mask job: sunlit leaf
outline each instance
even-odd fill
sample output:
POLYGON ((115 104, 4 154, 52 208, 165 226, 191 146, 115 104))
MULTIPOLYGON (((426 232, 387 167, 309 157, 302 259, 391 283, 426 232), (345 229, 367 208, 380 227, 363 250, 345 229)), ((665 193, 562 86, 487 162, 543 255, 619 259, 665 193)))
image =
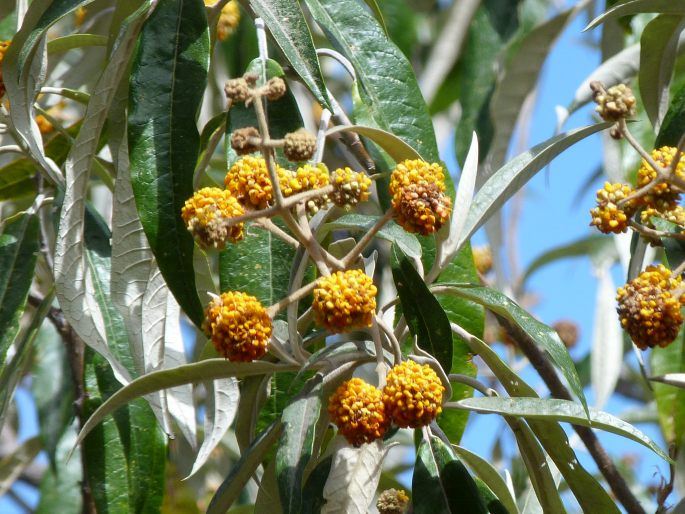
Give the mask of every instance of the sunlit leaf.
POLYGON ((608 10, 601 15, 592 20, 584 30, 589 30, 609 20, 638 13, 656 13, 680 15, 685 15, 685 3, 681 0, 632 0, 618 5, 608 10))
POLYGON ((337 127, 330 129, 325 133, 327 137, 343 132, 353 132, 367 137, 373 141, 386 151, 388 155, 398 162, 408 159, 421 159, 421 157, 410 145, 391 133, 378 128, 359 125, 351 125, 337 127))

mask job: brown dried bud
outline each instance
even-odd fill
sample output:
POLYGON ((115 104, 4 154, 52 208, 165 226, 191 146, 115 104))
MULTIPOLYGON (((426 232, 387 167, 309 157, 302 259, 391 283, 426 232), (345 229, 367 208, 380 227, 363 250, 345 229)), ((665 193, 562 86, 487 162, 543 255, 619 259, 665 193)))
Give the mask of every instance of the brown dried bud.
POLYGON ((568 348, 573 348, 577 343, 579 336, 579 330, 578 326, 575 322, 568 320, 560 320, 551 325, 558 334, 564 345, 568 348))
POLYGON ((226 82, 224 90, 228 99, 235 103, 243 103, 247 101, 251 98, 251 93, 249 84, 246 78, 238 78, 234 79, 231 79, 226 82))
POLYGON ((274 77, 268 81, 264 89, 263 93, 267 98, 267 99, 272 101, 276 100, 280 98, 285 94, 286 90, 286 85, 283 79, 279 77, 274 77))
POLYGON ((314 154, 316 147, 316 137, 303 128, 301 128, 296 131, 285 135, 285 141, 283 149, 285 156, 289 161, 298 162, 309 160, 314 154))
POLYGON ((238 155, 245 155, 259 151, 259 146, 251 142, 252 138, 260 139, 260 134, 257 128, 253 127, 247 127, 234 130, 231 136, 231 147, 235 150, 238 155))

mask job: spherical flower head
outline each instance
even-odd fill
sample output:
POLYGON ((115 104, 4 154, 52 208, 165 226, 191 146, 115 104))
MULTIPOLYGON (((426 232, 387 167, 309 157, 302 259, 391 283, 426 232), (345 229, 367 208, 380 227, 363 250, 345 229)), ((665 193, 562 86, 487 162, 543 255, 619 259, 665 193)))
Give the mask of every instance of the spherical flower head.
POLYGON ((672 277, 670 270, 662 265, 647 267, 645 271, 622 287, 617 289, 618 313, 621 324, 636 345, 643 350, 657 346, 664 347, 670 344, 676 338, 683 321, 683 317, 681 313, 681 298, 676 290, 682 283, 681 277, 672 277))
POLYGON ((590 84, 594 92, 594 100, 598 105, 595 111, 606 121, 615 122, 625 118, 636 116, 636 99, 630 87, 624 84, 619 84, 611 87, 607 90, 594 84, 590 84))
POLYGON ((368 443, 383 437, 389 425, 389 420, 385 414, 385 408, 380 390, 359 378, 353 378, 340 385, 329 399, 328 408, 328 413, 340 432, 347 440, 351 444, 357 447, 364 443, 368 443))
POLYGON ((313 309, 317 323, 334 333, 340 333, 347 332, 353 329, 371 326, 376 307, 376 302, 375 298, 377 291, 371 278, 362 271, 357 269, 343 271, 339 271, 327 277, 320 278, 313 292, 313 309))
POLYGON ((597 191, 596 197, 597 207, 592 209, 590 212, 592 218, 591 225, 595 226, 603 233, 618 233, 625 232, 628 227, 630 219, 636 210, 635 202, 632 201, 625 203, 619 208, 618 203, 626 198, 633 192, 632 188, 628 185, 620 183, 613 183, 606 182, 603 188, 597 191))
POLYGON ((225 94, 228 99, 235 103, 243 103, 252 98, 250 85, 244 77, 241 77, 227 80, 224 89, 225 94))
POLYGON ((399 201, 402 191, 406 186, 427 183, 436 184, 441 192, 445 192, 444 175, 443 168, 437 163, 430 163, 420 160, 406 160, 399 163, 393 171, 391 175, 390 186, 390 192, 394 201, 399 201))
POLYGON ((54 127, 52 123, 42 114, 38 114, 35 119, 38 126, 41 134, 46 135, 54 131, 54 127))
POLYGON ((579 336, 579 329, 577 323, 570 320, 559 320, 552 325, 552 327, 557 333, 564 344, 568 348, 572 348, 576 346, 579 336))
POLYGON ((477 270, 481 275, 485 275, 492 269, 493 263, 493 258, 491 249, 489 245, 483 245, 481 246, 477 246, 472 248, 473 257, 475 266, 477 270))
MULTIPOLYGON (((265 158, 250 156, 243 157, 234 163, 234 164, 228 171, 224 181, 226 188, 232 195, 236 197, 241 204, 247 208, 262 209, 266 208, 272 201, 273 190, 266 163, 265 158)), ((277 173, 283 173, 277 165, 277 173)))
POLYGON ((441 411, 442 400, 445 389, 440 379, 434 370, 427 364, 421 365, 413 361, 408 360, 392 368, 386 377, 386 384, 383 390, 383 398, 387 415, 400 427, 405 428, 409 427, 414 428, 430 424, 441 411))
POLYGON ((272 321, 265 309, 255 297, 241 292, 225 292, 210 302, 205 311, 206 318, 202 326, 203 331, 211 340, 217 352, 231 361, 247 362, 260 358, 266 353, 268 343, 272 333, 272 321))
POLYGON ((256 127, 247 127, 234 130, 230 140, 232 149, 239 155, 243 156, 248 154, 257 152, 259 150, 259 146, 253 143, 253 140, 261 138, 259 131, 256 127))
POLYGON ((409 498, 404 490, 391 488, 384 491, 379 495, 376 506, 380 514, 404 514, 408 508, 409 498))
POLYGON ((335 188, 330 197, 334 204, 349 211, 358 203, 367 201, 370 195, 369 189, 372 183, 371 179, 363 172, 355 172, 348 167, 336 169, 333 173, 332 182, 335 188))
POLYGON ((662 218, 685 229, 685 209, 679 204, 667 201, 657 200, 653 205, 648 207, 641 211, 640 216, 642 224, 650 228, 656 228, 652 222, 652 217, 662 218))
MULTIPOLYGON (((641 201, 649 206, 659 200, 678 203, 680 197, 680 193, 667 183, 663 182, 653 187, 649 193, 641 197, 641 201)), ((651 151, 651 156, 655 163, 662 168, 669 168, 676 154, 677 148, 665 146, 651 151)), ((644 159, 637 173, 637 184, 638 188, 644 187, 657 177, 656 171, 644 159)), ((675 175, 681 179, 685 179, 685 159, 681 159, 676 166, 675 175)))
POLYGON ((285 93, 287 89, 285 81, 279 77, 274 77, 269 79, 262 89, 263 93, 269 101, 274 101, 282 97, 285 93))
POLYGON ((294 132, 285 134, 283 151, 286 158, 290 161, 297 162, 306 161, 312 158, 316 149, 316 137, 305 129, 301 128, 294 132))
MULTIPOLYGON (((236 30, 240 21, 240 8, 237 0, 231 0, 222 8, 217 25, 217 39, 220 41, 226 41, 236 30)), ((205 0, 205 5, 211 5, 215 3, 215 0, 205 0)))
POLYGON ((446 194, 442 192, 437 184, 431 183, 422 183, 418 184, 411 184, 402 188, 398 199, 393 198, 392 203, 395 210, 395 218, 398 224, 404 228, 407 232, 428 235, 438 230, 448 221, 451 211, 451 200, 446 194))
POLYGON ((183 219, 186 226, 201 247, 208 248, 223 249, 228 241, 235 243, 244 237, 242 222, 227 227, 227 220, 244 214, 244 210, 235 198, 227 191, 214 187, 208 187, 200 190, 186 201, 181 213, 183 219))

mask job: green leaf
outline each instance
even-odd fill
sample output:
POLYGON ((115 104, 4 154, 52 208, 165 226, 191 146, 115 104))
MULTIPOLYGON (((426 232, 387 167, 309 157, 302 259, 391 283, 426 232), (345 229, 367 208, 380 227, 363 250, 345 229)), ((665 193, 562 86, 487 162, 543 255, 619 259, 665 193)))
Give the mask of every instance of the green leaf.
POLYGON ((674 95, 663 122, 658 133, 654 144, 655 148, 659 148, 663 146, 677 146, 682 135, 685 131, 685 85, 674 94, 674 95))
MULTIPOLYGON (((414 235, 407 232, 393 221, 391 221, 378 232, 378 237, 396 244, 403 254, 412 258, 420 258, 422 252, 421 245, 418 240, 414 235)), ((368 231, 375 223, 379 217, 361 214, 346 214, 332 222, 325 225, 322 230, 321 235, 325 236, 329 230, 357 230, 368 231)))
POLYGON ((581 405, 572 401, 556 399, 522 398, 477 397, 464 399, 458 402, 461 407, 481 413, 495 413, 505 416, 513 416, 536 420, 569 422, 573 424, 605 430, 635 441, 650 449, 655 453, 668 462, 672 461, 667 454, 646 435, 631 425, 606 412, 590 409, 589 420, 581 405))
POLYGON ((511 321, 535 341, 549 354, 564 376, 572 391, 580 401, 583 407, 587 410, 587 402, 583 392, 583 387, 574 364, 566 347, 559 337, 556 331, 535 319, 526 311, 500 292, 486 287, 466 285, 448 286, 451 292, 482 305, 494 313, 511 321))
POLYGON ((441 305, 429 290, 425 283, 408 258, 402 255, 393 246, 392 271, 394 280, 401 302, 403 312, 412 336, 417 337, 419 347, 431 354, 439 362, 445 373, 449 373, 452 367, 452 340, 450 322, 441 305))
POLYGON ((499 473, 490 462, 467 449, 459 446, 454 446, 453 450, 476 474, 491 490, 510 514, 517 514, 518 510, 515 499, 512 496, 506 483, 499 473))
POLYGON ((224 514, 238 497, 246 484, 254 474, 255 470, 262 462, 266 454, 276 442, 283 429, 283 425, 279 421, 267 428, 255 439, 247 450, 243 452, 239 460, 233 467, 231 471, 213 496, 207 509, 207 514, 224 514))
POLYGON ((306 3, 312 15, 338 50, 350 60, 355 69, 357 77, 362 86, 362 93, 373 118, 380 128, 394 134, 415 149, 425 159, 435 162, 438 158, 438 151, 431 120, 410 64, 403 54, 386 35, 372 14, 358 0, 307 0, 306 3))
POLYGON ((35 164, 28 159, 22 158, 13 161, 0 168, 0 201, 5 200, 10 200, 31 194, 35 194, 36 184, 33 177, 36 172, 35 164))
POLYGON ((129 98, 130 106, 128 122, 131 180, 142 224, 160 269, 172 293, 191 320, 199 327, 203 321, 203 309, 196 292, 192 261, 194 243, 181 218, 181 209, 185 202, 193 193, 193 175, 199 147, 199 135, 196 124, 196 118, 206 84, 209 59, 209 36, 203 3, 189 0, 171 0, 160 3, 146 22, 141 33, 136 58, 132 68, 129 98))
POLYGON ((584 30, 585 31, 589 30, 609 20, 638 13, 655 13, 681 15, 685 15, 685 2, 682 0, 632 0, 618 5, 608 10, 590 22, 584 30))
POLYGON ((391 133, 378 128, 361 125, 346 125, 329 129, 326 133, 326 137, 342 132, 353 132, 369 138, 385 150, 392 159, 398 162, 408 159, 422 159, 422 157, 408 144, 391 133))
POLYGON ((31 285, 39 248, 39 223, 36 214, 22 213, 5 223, 3 232, 0 236, 0 362, 4 362, 7 352, 19 330, 19 322, 31 285))
POLYGON ((546 266, 559 260, 567 258, 589 256, 594 260, 599 261, 603 260, 607 256, 616 254, 616 246, 613 240, 602 235, 590 235, 559 246, 546 251, 534 259, 528 266, 522 276, 521 281, 523 284, 537 271, 546 266))
MULTIPOLYGON (((559 424, 540 421, 530 419, 528 423, 538 439, 563 476, 579 503, 584 512, 604 512, 614 514, 619 514, 619 510, 614 501, 591 474, 587 472, 579 462, 575 453, 571 447, 566 434, 559 424)), ((468 343, 474 353, 480 356, 496 376, 509 395, 515 397, 538 398, 537 393, 518 375, 511 370, 499 357, 492 348, 478 338, 469 338, 468 343)))
POLYGON ((413 509, 414 514, 432 514, 438 512, 462 512, 470 514, 487 514, 488 510, 484 505, 476 484, 464 465, 456 457, 450 447, 433 435, 426 439, 422 440, 418 448, 416 465, 412 479, 413 509))
POLYGON ((648 23, 644 29, 640 38, 640 59, 639 80, 640 94, 644 108, 655 129, 659 127, 668 107, 669 91, 671 80, 676 62, 676 54, 679 37, 683 29, 684 16, 660 15, 648 23))
POLYGON ((108 41, 106 36, 95 34, 71 34, 69 35, 56 38, 48 42, 47 47, 48 54, 62 53, 72 49, 79 48, 99 46, 106 46, 108 41))
POLYGON ((323 490, 331 470, 332 462, 332 455, 322 459, 312 471, 308 477, 303 490, 303 497, 307 499, 303 506, 302 514, 320 514, 321 510, 326 503, 323 497, 323 490))
MULTIPOLYGON (((672 269, 678 268, 685 259, 685 241, 671 237, 662 237, 661 240, 665 250, 668 266, 672 269)), ((652 217, 651 220, 657 230, 667 233, 680 233, 682 228, 678 225, 662 218, 656 217, 652 217)))
POLYGON ((251 0, 250 4, 258 16, 262 17, 274 38, 288 60, 321 105, 326 108, 333 110, 329 101, 311 34, 305 20, 304 15, 298 3, 288 0, 251 0))
POLYGON ((523 153, 514 158, 492 175, 478 191, 468 214, 466 224, 463 230, 462 241, 466 241, 510 198, 531 179, 534 175, 548 164, 558 155, 577 142, 601 130, 608 128, 611 124, 605 122, 574 130, 555 136, 523 153))
POLYGON ((0 497, 8 492, 14 483, 31 463, 43 447, 39 437, 35 436, 23 442, 18 448, 4 456, 0 462, 0 497))
POLYGON ((58 443, 55 458, 56 466, 47 468, 41 480, 40 487, 40 500, 35 512, 39 514, 51 514, 57 511, 61 514, 82 514, 82 497, 80 487, 83 480, 81 454, 80 449, 77 448, 75 453, 70 460, 66 459, 76 439, 76 426, 74 425, 64 433, 58 443))
POLYGON ((215 358, 146 374, 134 380, 108 398, 88 420, 84 425, 79 436, 79 442, 110 413, 134 399, 168 388, 202 381, 233 377, 240 378, 255 375, 272 374, 279 371, 296 371, 295 366, 277 364, 264 361, 256 361, 249 363, 230 362, 222 358, 215 358))
POLYGON ((303 497, 302 490, 304 471, 310 460, 314 449, 315 428, 319 418, 321 406, 321 391, 322 375, 317 375, 309 381, 304 391, 283 410, 282 419, 284 428, 276 454, 276 472, 282 508, 284 513, 301 513, 303 505, 303 497))
MULTIPOLYGON (((685 435, 685 389, 666 383, 652 383, 654 396, 656 403, 659 422, 666 444, 673 447, 676 451, 682 447, 685 435)), ((654 348, 649 354, 649 364, 651 375, 660 376, 678 373, 685 369, 685 333, 682 328, 676 340, 665 348, 654 348)))

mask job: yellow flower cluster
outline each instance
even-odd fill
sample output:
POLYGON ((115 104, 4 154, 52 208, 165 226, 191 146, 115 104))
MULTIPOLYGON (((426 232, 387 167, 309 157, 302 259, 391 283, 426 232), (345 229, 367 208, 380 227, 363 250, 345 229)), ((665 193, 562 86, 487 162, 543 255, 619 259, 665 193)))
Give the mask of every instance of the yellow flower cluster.
POLYGON ((413 361, 405 361, 391 369, 387 376, 386 384, 382 391, 358 378, 354 378, 343 383, 329 399, 328 413, 342 435, 352 444, 356 446, 383 437, 391 422, 402 428, 424 426, 430 424, 441 411, 442 398, 445 388, 434 370, 429 365, 421 365, 413 361))
POLYGON ((482 246, 477 246, 472 248, 472 252, 475 266, 477 270, 481 275, 485 275, 492 269, 493 263, 493 258, 491 249, 489 245, 484 245, 482 246))
MULTIPOLYGON (((226 174, 224 182, 227 189, 245 208, 264 209, 271 203, 273 195, 273 189, 268 170, 264 158, 247 155, 236 161, 226 174)), ((277 165, 277 172, 279 175, 287 173, 277 165)))
MULTIPOLYGON (((677 202, 680 198, 680 193, 672 188, 668 183, 659 183, 650 192, 641 199, 645 204, 650 204, 659 199, 670 202, 677 202)), ((652 151, 651 156, 655 163, 662 168, 669 168, 677 150, 677 148, 665 146, 652 151)), ((643 159, 637 175, 637 184, 638 188, 643 187, 656 178, 657 174, 655 170, 643 159)), ((678 178, 685 179, 685 159, 681 159, 677 164, 675 173, 678 178)))
POLYGON ((375 298, 377 291, 371 278, 362 271, 357 269, 343 271, 339 271, 327 277, 320 278, 313 292, 313 302, 312 306, 317 323, 334 333, 340 333, 350 331, 351 329, 371 326, 376 307, 376 302, 375 298))
POLYGON ((6 90, 3 78, 2 65, 5 55, 11 43, 10 39, 5 41, 0 41, 0 99, 4 96, 6 90))
POLYGON ((206 318, 202 327, 207 336, 211 338, 213 344, 218 353, 231 361, 247 362, 260 358, 266 353, 272 330, 272 322, 267 312, 258 300, 253 296, 240 292, 226 292, 210 302, 206 309, 206 318))
POLYGON ((444 173, 442 167, 436 163, 427 163, 421 160, 405 160, 397 165, 391 176, 390 191, 392 198, 392 205, 396 213, 396 220, 403 228, 409 232, 427 235, 437 231, 448 219, 451 212, 451 201, 445 193, 444 173))
POLYGON ((340 432, 352 445, 357 446, 383 437, 389 425, 389 419, 385 415, 385 410, 381 391, 359 378, 353 378, 339 386, 329 400, 328 411, 332 421, 336 424, 340 432))
POLYGON ((235 198, 227 191, 214 187, 206 187, 196 192, 191 198, 186 201, 181 213, 182 217, 187 228, 203 248, 210 248, 223 249, 228 241, 235 243, 243 238, 243 223, 238 223, 229 227, 225 223, 228 219, 244 215, 244 210, 235 198))
POLYGON ((591 210, 592 220, 590 224, 596 226, 602 233, 619 233, 624 232, 628 229, 629 220, 636 211, 636 207, 635 203, 630 201, 619 207, 618 202, 628 197, 633 191, 629 185, 618 183, 613 183, 606 182, 603 188, 597 191, 597 207, 591 210))
POLYGON ((413 361, 408 360, 392 368, 388 374, 383 392, 383 400, 387 415, 392 418, 395 424, 403 428, 409 427, 414 428, 429 424, 442 410, 442 397, 445 389, 440 379, 434 370, 427 364, 421 365, 413 361))
POLYGON ((379 495, 376 506, 380 514, 405 514, 409 503, 409 498, 405 491, 401 489, 390 488, 384 491, 379 495))
MULTIPOLYGON (((217 25, 217 37, 219 41, 226 41, 236 30, 240 21, 240 8, 237 0, 231 0, 222 8, 217 25)), ((211 6, 217 3, 218 0, 204 0, 205 6, 211 6)))
POLYGON ((668 345, 676 338, 683 321, 681 306, 683 298, 678 290, 682 284, 682 279, 678 277, 673 277, 668 269, 662 265, 648 267, 640 275, 617 290, 618 312, 621 324, 636 345, 643 350, 657 346, 664 347, 668 345))
POLYGON ((368 200, 370 194, 369 191, 372 181, 364 172, 354 172, 348 167, 336 169, 333 173, 332 181, 335 188, 333 192, 330 196, 334 204, 349 211, 360 202, 364 202, 368 200))
MULTIPOLYGON (((328 168, 322 163, 315 165, 308 164, 298 168, 296 172, 294 172, 280 168, 278 173, 279 183, 284 197, 288 197, 303 192, 322 188, 330 184, 330 179, 328 168)), ((306 206, 307 210, 310 214, 314 214, 321 208, 328 204, 329 200, 328 195, 322 195, 317 197, 308 199, 306 206)))
POLYGON ((685 210, 681 205, 659 200, 652 207, 648 207, 640 212, 640 217, 642 224, 651 228, 654 228, 651 218, 656 217, 662 218, 675 224, 685 228, 685 210))

